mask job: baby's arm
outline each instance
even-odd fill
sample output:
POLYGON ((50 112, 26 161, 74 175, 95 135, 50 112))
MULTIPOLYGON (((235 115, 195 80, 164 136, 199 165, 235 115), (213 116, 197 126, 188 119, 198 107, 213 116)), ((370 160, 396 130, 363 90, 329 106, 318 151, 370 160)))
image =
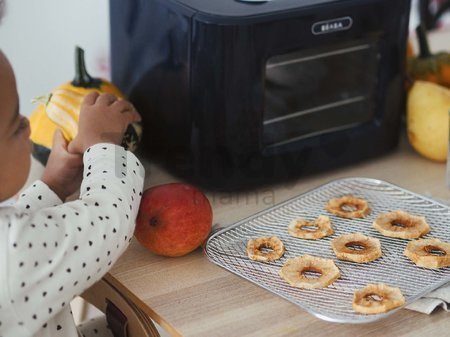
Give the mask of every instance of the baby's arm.
POLYGON ((3 271, 8 288, 10 318, 22 334, 33 333, 42 326, 57 313, 69 304, 70 300, 90 286, 107 272, 127 246, 132 235, 143 187, 144 171, 141 163, 133 154, 114 144, 119 143, 128 123, 140 119, 136 112, 130 111, 131 106, 126 102, 117 102, 108 95, 90 95, 85 107, 84 113, 80 113, 80 137, 69 144, 75 153, 83 153, 84 171, 79 200, 55 206, 65 197, 64 187, 56 173, 50 174, 45 182, 39 181, 26 190, 15 207, 9 208, 4 215, 8 222, 6 249, 7 264, 3 271), (100 136, 107 143, 98 143, 100 136))
MULTIPOLYGON (((127 246, 133 234, 134 224, 138 209, 143 187, 144 170, 137 158, 131 153, 118 146, 110 144, 98 144, 89 148, 84 155, 84 178, 81 189, 80 200, 70 202, 30 213, 11 212, 8 240, 8 251, 9 257, 8 278, 10 296, 15 302, 13 307, 16 312, 17 320, 22 322, 30 331, 35 331, 69 303, 72 298, 82 292, 102 277, 111 267, 127 246)), ((39 202, 56 203, 55 195, 45 192, 47 188, 41 181, 24 192, 32 198, 36 197, 39 202)))
POLYGON ((69 153, 67 150, 67 143, 59 129, 54 134, 52 150, 43 174, 42 181, 37 181, 29 188, 21 194, 19 199, 15 205, 16 208, 28 213, 47 207, 59 205, 68 195, 72 195, 79 188, 81 181, 83 169, 82 155, 69 153))

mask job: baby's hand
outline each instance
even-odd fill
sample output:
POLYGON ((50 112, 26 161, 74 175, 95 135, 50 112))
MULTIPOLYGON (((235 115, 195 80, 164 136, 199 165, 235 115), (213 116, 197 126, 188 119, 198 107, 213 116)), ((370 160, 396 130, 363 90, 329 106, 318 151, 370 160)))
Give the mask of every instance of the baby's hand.
POLYGON ((99 143, 112 143, 117 145, 121 144, 126 130, 129 124, 133 122, 137 122, 142 119, 131 103, 122 99, 118 99, 114 95, 106 93, 100 94, 93 92, 86 95, 81 106, 79 120, 79 130, 77 135, 68 147, 69 152, 81 154, 88 148, 93 145, 99 143))
POLYGON ((69 153, 67 149, 67 143, 59 129, 57 129, 54 135, 52 149, 45 169, 41 180, 49 186, 58 196, 63 201, 78 189, 82 181, 83 165, 83 160, 82 155, 69 153))

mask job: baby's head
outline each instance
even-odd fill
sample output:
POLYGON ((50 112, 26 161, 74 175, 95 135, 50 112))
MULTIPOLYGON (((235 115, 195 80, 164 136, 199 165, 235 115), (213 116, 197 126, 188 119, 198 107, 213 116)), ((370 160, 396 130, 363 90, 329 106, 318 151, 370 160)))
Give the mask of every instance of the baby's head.
POLYGON ((29 138, 30 134, 30 128, 28 119, 19 113, 19 103, 14 74, 12 69, 5 55, 0 50, 0 157, 0 201, 13 197, 25 183, 29 173, 30 165, 31 142, 29 138))
MULTIPOLYGON (((25 183, 29 173, 30 165, 31 142, 29 138, 30 134, 30 129, 28 119, 19 113, 19 103, 14 74, 11 66, 3 52, 0 49, 0 157, 0 201, 3 201, 14 196, 25 183)), ((4 2, 0 0, 0 21, 4 2)))

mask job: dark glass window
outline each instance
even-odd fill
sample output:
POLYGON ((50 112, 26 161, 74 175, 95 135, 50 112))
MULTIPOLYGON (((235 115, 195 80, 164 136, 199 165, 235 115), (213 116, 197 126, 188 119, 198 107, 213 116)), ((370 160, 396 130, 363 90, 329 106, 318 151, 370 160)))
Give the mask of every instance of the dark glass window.
POLYGON ((377 75, 378 55, 376 45, 368 42, 347 43, 324 48, 297 51, 282 55, 272 57, 266 62, 265 91, 265 107, 263 123, 263 140, 265 146, 275 146, 294 141, 299 139, 354 126, 369 121, 373 118, 377 75))

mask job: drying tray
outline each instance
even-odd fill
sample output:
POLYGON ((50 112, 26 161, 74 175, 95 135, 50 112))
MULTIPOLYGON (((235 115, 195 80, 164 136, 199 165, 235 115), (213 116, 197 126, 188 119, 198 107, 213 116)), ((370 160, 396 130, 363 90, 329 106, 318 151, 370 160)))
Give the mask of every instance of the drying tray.
POLYGON ((424 238, 437 238, 450 243, 450 207, 392 184, 379 180, 364 178, 346 178, 331 182, 258 213, 215 233, 208 240, 204 252, 212 262, 284 298, 317 317, 329 321, 344 323, 367 323, 384 318, 400 309, 398 308, 383 314, 368 315, 356 313, 352 309, 353 291, 364 287, 368 284, 381 283, 400 288, 406 300, 405 305, 450 281, 450 267, 438 269, 427 269, 419 267, 402 254, 409 240, 390 238, 382 235, 371 226, 378 213, 401 209, 412 214, 425 216, 432 230, 424 238), (292 287, 277 274, 287 258, 308 254, 334 260, 341 273, 341 277, 328 287, 321 289, 303 289, 292 287), (383 257, 375 261, 364 264, 338 260, 332 251, 331 240, 343 234, 358 232, 380 239, 383 257), (320 240, 306 240, 293 237, 288 234, 287 228, 290 221, 297 218, 315 219, 321 214, 330 216, 335 233, 320 240), (351 195, 368 200, 372 213, 363 219, 345 219, 332 215, 323 209, 329 199, 344 196, 351 195), (285 254, 281 259, 268 263, 249 260, 246 251, 246 246, 249 239, 274 235, 279 237, 285 245, 285 254))

